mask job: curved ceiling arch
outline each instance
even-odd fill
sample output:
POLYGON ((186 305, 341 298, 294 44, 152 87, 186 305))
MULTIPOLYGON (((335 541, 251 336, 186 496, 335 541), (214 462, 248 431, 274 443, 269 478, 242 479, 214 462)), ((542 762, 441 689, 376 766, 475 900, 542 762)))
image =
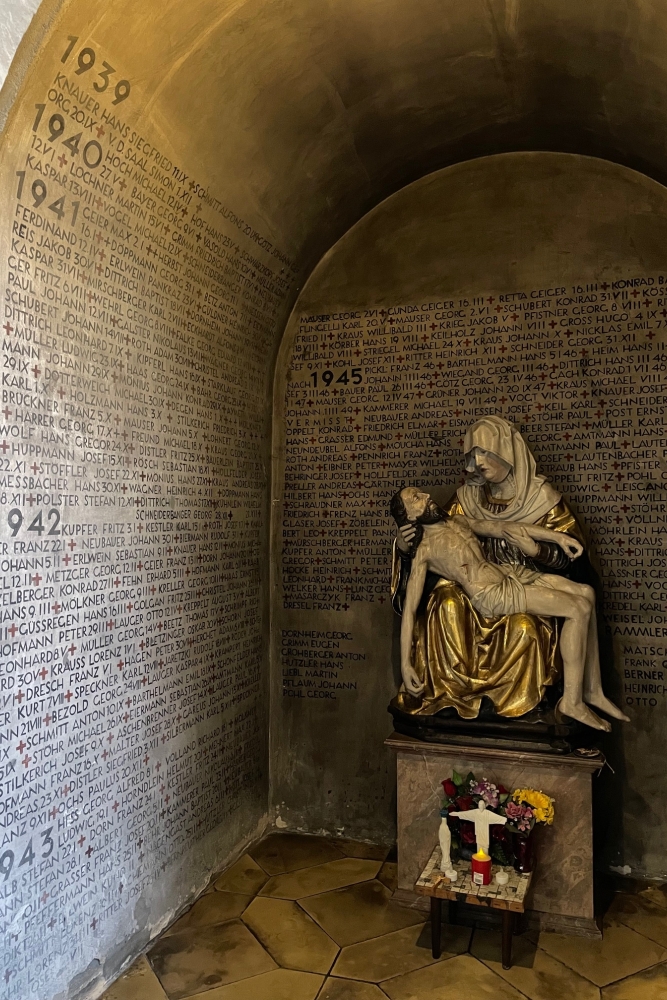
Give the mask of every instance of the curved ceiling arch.
MULTIPOLYGON (((69 0, 56 19, 69 20, 81 8, 95 38, 124 36, 130 24, 139 45, 128 44, 125 58, 144 90, 141 117, 149 114, 169 144, 176 133, 190 138, 202 172, 228 190, 240 184, 285 248, 308 269, 335 240, 373 205, 418 177, 455 162, 497 152, 530 149, 585 153, 631 166, 662 182, 667 176, 667 10, 655 0, 615 3, 593 0, 585 5, 557 0, 414 0, 408 6, 398 0, 279 0, 229 0, 222 10, 217 0, 136 4, 123 0, 69 0)), ((44 16, 53 19, 53 3, 43 4, 44 16)), ((30 32, 40 31, 39 13, 30 32)))
POLYGON ((495 152, 536 149, 583 153, 619 162, 662 181, 667 177, 667 66, 663 42, 667 34, 667 12, 656 3, 609 4, 608 0, 595 0, 590 4, 480 0, 419 0, 407 6, 395 0, 379 2, 293 0, 268 6, 256 0, 246 0, 190 53, 164 91, 174 101, 186 80, 206 67, 218 90, 222 132, 231 131, 233 149, 224 154, 231 168, 237 156, 254 164, 248 175, 266 212, 291 234, 292 252, 310 262, 374 204, 418 177, 452 163, 495 152), (225 95, 231 106, 223 109, 225 95))

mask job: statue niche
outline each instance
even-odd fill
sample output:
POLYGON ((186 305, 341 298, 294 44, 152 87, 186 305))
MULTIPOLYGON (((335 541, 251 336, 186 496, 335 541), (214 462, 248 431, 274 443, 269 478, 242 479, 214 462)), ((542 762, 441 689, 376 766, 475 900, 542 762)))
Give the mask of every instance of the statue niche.
POLYGON ((471 733, 477 726, 460 727, 460 720, 477 720, 480 714, 506 723, 516 719, 518 726, 505 729, 505 735, 538 734, 552 737, 576 733, 577 724, 606 731, 611 725, 597 714, 596 709, 616 719, 628 719, 602 692, 594 592, 590 586, 569 580, 565 574, 584 551, 584 536, 566 502, 537 470, 533 455, 520 433, 502 417, 490 416, 477 421, 466 433, 464 448, 467 481, 442 511, 426 494, 411 486, 398 492, 391 505, 398 527, 393 559, 392 599, 395 612, 403 616, 403 685, 390 706, 398 730, 433 739, 434 729, 452 730, 452 719, 459 720, 459 730, 471 733), (557 708, 545 697, 559 686, 565 665, 563 694, 557 708))

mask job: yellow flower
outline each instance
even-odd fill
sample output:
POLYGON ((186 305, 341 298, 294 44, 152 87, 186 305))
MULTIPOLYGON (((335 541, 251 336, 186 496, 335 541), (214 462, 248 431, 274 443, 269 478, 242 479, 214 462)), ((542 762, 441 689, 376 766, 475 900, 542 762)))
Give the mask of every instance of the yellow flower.
POLYGON ((536 822, 543 823, 550 826, 554 820, 554 801, 551 797, 540 791, 533 789, 516 789, 513 794, 514 802, 527 804, 533 808, 536 822))

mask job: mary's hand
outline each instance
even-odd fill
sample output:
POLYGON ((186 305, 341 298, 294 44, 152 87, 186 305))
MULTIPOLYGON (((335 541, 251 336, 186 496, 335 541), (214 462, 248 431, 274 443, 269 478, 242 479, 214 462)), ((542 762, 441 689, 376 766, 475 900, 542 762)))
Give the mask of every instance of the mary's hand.
POLYGON ((416 532, 415 523, 409 522, 397 529, 397 545, 400 551, 406 554, 409 552, 411 542, 415 536, 416 532))
POLYGON ((519 523, 503 522, 503 535, 510 543, 515 545, 526 555, 530 557, 536 556, 539 551, 539 545, 531 536, 525 527, 519 523))

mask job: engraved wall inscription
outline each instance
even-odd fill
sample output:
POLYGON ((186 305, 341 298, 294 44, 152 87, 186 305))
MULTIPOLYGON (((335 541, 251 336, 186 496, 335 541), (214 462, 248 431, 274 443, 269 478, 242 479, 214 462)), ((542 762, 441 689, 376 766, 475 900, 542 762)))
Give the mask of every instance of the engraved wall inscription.
POLYGON ((2 586, 0 685, 0 882, 3 942, 2 996, 23 999, 49 996, 108 947, 116 948, 133 928, 133 913, 140 896, 211 831, 266 792, 264 690, 260 558, 266 484, 260 449, 266 418, 266 365, 279 308, 290 286, 291 272, 268 241, 150 138, 150 126, 136 124, 141 98, 121 56, 71 31, 58 34, 48 52, 49 83, 33 86, 24 101, 29 120, 11 125, 2 160, 3 211, 2 372, 0 423, 0 575, 2 586))

